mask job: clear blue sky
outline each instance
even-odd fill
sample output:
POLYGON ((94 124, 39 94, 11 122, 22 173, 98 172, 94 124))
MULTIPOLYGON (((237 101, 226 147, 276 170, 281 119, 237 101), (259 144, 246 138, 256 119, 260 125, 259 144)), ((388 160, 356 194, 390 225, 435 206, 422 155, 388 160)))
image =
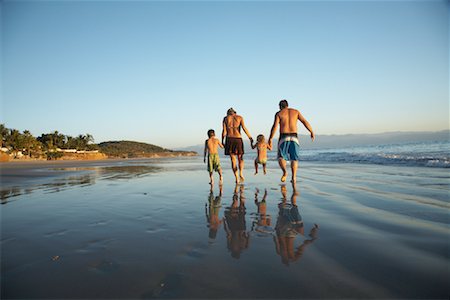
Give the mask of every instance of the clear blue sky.
POLYGON ((272 2, 252 1, 240 2, 196 1, 7 1, 1 1, 2 66, 1 122, 10 128, 31 131, 35 136, 55 130, 70 135, 90 132, 97 142, 126 139, 152 143, 166 147, 179 147, 202 143, 210 127, 220 134, 222 118, 230 106, 243 116, 252 135, 268 134, 280 99, 287 99, 292 107, 298 108, 309 121, 320 139, 320 134, 374 133, 390 131, 429 131, 449 129, 449 1, 304 1, 272 2))

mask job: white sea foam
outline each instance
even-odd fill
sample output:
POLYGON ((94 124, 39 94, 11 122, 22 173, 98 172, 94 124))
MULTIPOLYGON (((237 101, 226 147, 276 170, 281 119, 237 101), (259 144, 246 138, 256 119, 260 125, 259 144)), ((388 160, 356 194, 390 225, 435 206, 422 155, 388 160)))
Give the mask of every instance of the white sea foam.
MULTIPOLYGON (((432 142, 430 143, 420 143, 396 145, 382 145, 348 148, 334 149, 302 150, 300 161, 334 162, 345 163, 359 163, 389 165, 399 165, 423 167, 450 168, 450 142, 432 142)), ((276 159, 276 152, 272 152, 271 158, 276 159)))

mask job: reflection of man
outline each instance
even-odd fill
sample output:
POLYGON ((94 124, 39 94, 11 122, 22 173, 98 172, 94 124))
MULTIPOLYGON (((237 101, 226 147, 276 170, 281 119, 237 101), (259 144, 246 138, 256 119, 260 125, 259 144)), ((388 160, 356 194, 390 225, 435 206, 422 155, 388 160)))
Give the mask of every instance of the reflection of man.
POLYGON ((244 162, 243 158, 244 150, 242 138, 240 131, 241 127, 252 143, 253 140, 244 123, 244 120, 242 116, 236 114, 236 112, 233 108, 229 108, 227 112, 227 116, 223 120, 222 142, 225 146, 225 155, 229 155, 231 160, 232 169, 235 176, 236 184, 244 180, 243 172, 244 168, 244 162), (239 168, 239 177, 238 174, 238 169, 236 163, 236 159, 237 157, 239 168), (226 136, 226 142, 223 141, 226 136))
POLYGON ((317 234, 318 226, 316 223, 309 233, 310 239, 304 240, 302 244, 295 249, 294 246, 295 237, 299 234, 304 235, 304 225, 297 206, 296 201, 298 194, 295 184, 293 184, 293 191, 291 199, 291 203, 287 203, 286 196, 286 187, 282 185, 281 190, 283 198, 282 202, 278 205, 279 211, 278 217, 275 229, 276 233, 276 237, 274 239, 277 254, 279 254, 283 263, 287 265, 291 262, 297 261, 303 254, 306 247, 317 239, 317 234))
POLYGON ((312 141, 314 141, 315 136, 312 128, 308 121, 306 120, 298 110, 288 107, 288 103, 287 100, 281 100, 279 104, 280 111, 276 113, 274 121, 269 138, 269 145, 272 146, 272 141, 279 123, 280 129, 280 135, 278 145, 278 161, 283 173, 280 181, 284 182, 287 176, 286 161, 291 161, 292 178, 291 182, 295 183, 299 157, 299 152, 300 150, 297 132, 297 121, 300 121, 310 133, 312 141))

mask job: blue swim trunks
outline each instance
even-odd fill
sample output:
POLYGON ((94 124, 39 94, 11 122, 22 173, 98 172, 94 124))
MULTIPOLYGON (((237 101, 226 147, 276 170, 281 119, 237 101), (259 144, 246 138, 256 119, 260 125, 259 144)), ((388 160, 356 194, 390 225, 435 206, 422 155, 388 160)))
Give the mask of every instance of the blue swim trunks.
POLYGON ((297 134, 281 134, 278 144, 278 152, 277 156, 278 158, 282 158, 287 161, 297 161, 299 160, 300 152, 299 140, 298 139, 297 134))

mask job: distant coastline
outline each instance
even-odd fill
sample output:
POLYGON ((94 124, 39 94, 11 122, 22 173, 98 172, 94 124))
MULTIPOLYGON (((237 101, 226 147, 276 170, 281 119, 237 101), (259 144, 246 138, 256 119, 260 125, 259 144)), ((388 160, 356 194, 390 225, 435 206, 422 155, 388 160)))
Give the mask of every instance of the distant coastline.
POLYGON ((35 137, 27 129, 22 132, 15 129, 6 128, 5 124, 0 124, 0 162, 17 161, 29 161, 72 160, 80 161, 89 160, 97 160, 119 158, 123 159, 134 158, 151 158, 172 157, 195 156, 198 154, 194 151, 177 151, 146 143, 131 141, 112 141, 95 144, 92 134, 81 134, 75 137, 69 136, 56 131, 35 137))

